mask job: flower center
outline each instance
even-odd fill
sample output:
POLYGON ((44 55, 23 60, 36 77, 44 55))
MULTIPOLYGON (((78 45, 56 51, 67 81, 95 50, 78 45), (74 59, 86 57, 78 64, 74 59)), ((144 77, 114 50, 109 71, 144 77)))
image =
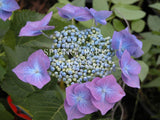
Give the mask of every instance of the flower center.
POLYGON ((40 73, 40 72, 37 68, 35 71, 36 74, 40 73))
POLYGON ((50 75, 54 76, 54 77, 58 78, 58 82, 62 80, 68 85, 76 83, 80 83, 84 82, 89 81, 96 77, 104 77, 111 73, 115 68, 115 64, 112 60, 112 58, 115 54, 111 46, 112 39, 109 37, 105 38, 104 39, 102 34, 101 33, 100 29, 93 27, 89 29, 82 30, 78 30, 78 28, 73 25, 70 25, 63 28, 65 29, 60 32, 56 31, 55 32, 53 38, 52 52, 50 58, 51 63, 50 70, 50 75))
POLYGON ((78 96, 76 99, 77 102, 80 102, 84 99, 80 96, 78 96))

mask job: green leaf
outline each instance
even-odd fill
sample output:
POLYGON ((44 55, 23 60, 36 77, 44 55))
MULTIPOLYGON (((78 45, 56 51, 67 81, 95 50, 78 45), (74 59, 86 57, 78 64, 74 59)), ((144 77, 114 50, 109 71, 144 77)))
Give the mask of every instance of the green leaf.
POLYGON ((112 11, 113 9, 117 17, 118 16, 120 18, 128 20, 135 20, 143 18, 146 14, 144 11, 140 10, 140 8, 136 6, 130 5, 115 5, 112 7, 112 11))
POLYGON ((156 3, 149 5, 149 7, 159 10, 160 10, 160 3, 156 2, 158 3, 156 3))
POLYGON ((36 93, 34 93, 25 99, 25 102, 23 103, 23 107, 27 109, 33 116, 33 120, 66 120, 67 118, 64 110, 63 103, 64 103, 63 99, 59 96, 58 97, 56 91, 52 90, 53 91, 40 91, 36 93))
POLYGON ((148 52, 150 49, 152 45, 150 41, 146 40, 142 40, 143 44, 142 50, 144 51, 144 54, 148 53, 148 52))
POLYGON ((111 1, 115 4, 132 4, 140 0, 113 0, 111 1))
POLYGON ((16 39, 15 32, 11 30, 9 30, 4 37, 4 45, 5 45, 13 49, 14 49, 14 48, 16 45, 16 39))
POLYGON ((13 120, 14 119, 13 115, 6 110, 4 106, 0 103, 0 119, 3 120, 13 120))
POLYGON ((4 20, 0 19, 0 41, 9 29, 10 25, 10 23, 7 19, 7 21, 2 21, 4 20))
POLYGON ((72 4, 76 6, 83 7, 85 7, 85 0, 73 0, 72 4))
POLYGON ((106 24, 108 25, 103 25, 100 27, 102 35, 105 37, 112 36, 114 32, 114 30, 113 26, 109 23, 106 24))
POLYGON ((157 61, 157 63, 155 64, 160 65, 160 56, 159 54, 157 61))
POLYGON ((160 77, 156 78, 155 80, 153 80, 147 84, 143 85, 142 87, 146 88, 155 87, 160 87, 160 77))
POLYGON ((136 32, 142 32, 145 26, 145 21, 143 20, 135 20, 137 21, 132 21, 131 26, 132 30, 136 32))
POLYGON ((93 7, 94 9, 99 11, 100 10, 109 10, 109 6, 108 5, 107 0, 93 0, 93 7))
POLYGON ((153 34, 150 32, 147 32, 139 34, 143 37, 144 37, 144 39, 148 41, 154 45, 157 45, 155 46, 160 45, 160 36, 158 35, 153 34))
POLYGON ((59 3, 63 3, 66 4, 71 3, 67 0, 58 0, 59 3))
POLYGON ((28 47, 16 46, 15 49, 12 49, 6 46, 5 47, 4 46, 5 50, 8 61, 7 60, 9 68, 13 68, 17 66, 18 64, 24 61, 27 61, 29 56, 35 51, 35 49, 28 47))
POLYGON ((160 22, 160 18, 158 16, 154 15, 149 15, 147 20, 149 28, 153 31, 159 31, 160 33, 160 26, 158 25, 160 22))
POLYGON ((3 80, 4 76, 6 73, 6 69, 4 68, 0 65, 0 82, 3 80))
POLYGON ((145 62, 142 61, 138 61, 138 62, 141 66, 141 74, 140 72, 139 76, 142 83, 145 79, 149 71, 149 67, 148 66, 145 62))
POLYGON ((78 23, 78 26, 83 26, 83 28, 79 28, 79 29, 83 29, 90 28, 92 26, 93 22, 93 20, 88 20, 90 21, 83 21, 78 23))
POLYGON ((121 21, 117 19, 113 19, 113 25, 115 29, 115 30, 120 31, 124 29, 125 29, 125 27, 121 21))

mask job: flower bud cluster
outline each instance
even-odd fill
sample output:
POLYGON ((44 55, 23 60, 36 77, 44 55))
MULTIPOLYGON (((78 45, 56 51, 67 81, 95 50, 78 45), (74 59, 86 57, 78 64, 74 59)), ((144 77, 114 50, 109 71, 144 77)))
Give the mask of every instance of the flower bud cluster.
POLYGON ((53 40, 53 44, 52 47, 53 51, 51 56, 49 57, 51 62, 49 74, 57 78, 58 78, 58 82, 62 80, 68 85, 76 83, 81 83, 92 80, 96 77, 103 77, 111 73, 115 68, 115 64, 112 60, 112 58, 115 54, 115 53, 111 47, 112 38, 108 37, 104 39, 99 28, 93 27, 89 28, 91 29, 79 30, 76 26, 72 25, 68 25, 70 26, 65 26, 63 30, 61 32, 55 31, 53 37, 52 35, 53 40))

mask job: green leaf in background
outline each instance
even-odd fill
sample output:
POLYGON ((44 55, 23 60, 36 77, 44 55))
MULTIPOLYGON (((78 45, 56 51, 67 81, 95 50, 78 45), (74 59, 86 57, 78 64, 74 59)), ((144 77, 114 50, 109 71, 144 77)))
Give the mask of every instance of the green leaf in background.
POLYGON ((109 35, 111 38, 114 32, 114 29, 112 25, 109 23, 106 24, 108 25, 103 25, 100 27, 102 35, 105 37, 108 37, 109 35))
POLYGON ((149 28, 153 31, 159 31, 160 33, 160 27, 159 22, 160 24, 160 18, 158 16, 154 15, 149 15, 147 20, 149 28))
POLYGON ((115 4, 132 4, 140 0, 113 0, 111 1, 115 4))
POLYGON ((124 19, 125 18, 127 20, 135 20, 143 18, 146 14, 144 11, 140 10, 140 8, 136 6, 130 5, 121 5, 117 4, 119 5, 115 5, 112 7, 112 11, 113 9, 117 17, 118 16, 120 18, 124 19))
POLYGON ((153 87, 160 87, 160 77, 156 78, 155 80, 153 80, 147 84, 143 85, 142 87, 146 88, 153 87))
POLYGON ((135 20, 137 21, 132 21, 131 25, 131 29, 136 32, 142 32, 145 26, 145 21, 143 20, 135 20))
POLYGON ((15 48, 16 44, 16 39, 15 32, 11 30, 7 31, 6 35, 4 37, 4 45, 9 47, 13 49, 15 48))
POLYGON ((160 10, 160 3, 156 2, 158 3, 156 3, 149 5, 149 7, 159 10, 160 10))
POLYGON ((121 21, 117 19, 113 19, 113 25, 115 29, 115 30, 120 31, 124 29, 125 29, 125 27, 121 21))
POLYGON ((0 103, 0 120, 13 120, 14 119, 13 115, 6 110, 4 106, 0 103))
POLYGON ((7 19, 7 21, 2 21, 4 20, 0 19, 0 41, 1 41, 3 37, 9 29, 10 25, 10 23, 7 19))
POLYGON ((144 51, 144 54, 148 53, 148 52, 150 49, 152 45, 150 41, 144 40, 142 40, 143 44, 142 50, 144 51))
POLYGON ((109 6, 108 5, 107 0, 93 0, 93 7, 94 9, 99 11, 100 10, 109 10, 109 6))
POLYGON ((160 65, 160 56, 159 54, 157 61, 157 63, 155 64, 160 65))
POLYGON ((85 6, 85 0, 73 0, 72 4, 76 6, 83 7, 85 6))
POLYGON ((158 35, 153 34, 150 32, 145 32, 140 34, 143 38, 144 36, 144 39, 148 41, 154 45, 158 46, 159 44, 160 46, 160 36, 158 35))
POLYGON ((149 71, 149 67, 148 66, 145 62, 142 61, 138 61, 138 62, 141 66, 141 74, 140 72, 139 76, 142 83, 145 79, 149 71))
POLYGON ((63 103, 64 103, 63 99, 59 96, 57 95, 57 91, 51 90, 53 91, 42 91, 35 93, 34 93, 25 99, 25 102, 23 103, 23 107, 27 109, 33 116, 33 120, 65 120, 67 119, 66 116, 64 109, 63 103))
POLYGON ((24 61, 27 61, 29 56, 35 51, 35 49, 28 47, 16 46, 15 49, 12 49, 6 46, 4 47, 5 49, 6 55, 8 59, 7 64, 8 62, 8 67, 12 69, 13 68, 15 67, 20 63, 24 61))
POLYGON ((6 74, 6 69, 4 68, 0 65, 0 81, 1 83, 3 79, 5 74, 6 74))

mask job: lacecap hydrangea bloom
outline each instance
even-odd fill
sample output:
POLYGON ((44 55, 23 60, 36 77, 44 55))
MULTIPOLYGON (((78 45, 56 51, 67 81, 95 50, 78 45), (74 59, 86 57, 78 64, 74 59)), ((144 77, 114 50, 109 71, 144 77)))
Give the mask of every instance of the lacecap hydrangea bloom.
MULTIPOLYGON (((122 72, 122 78, 124 82, 129 86, 138 88, 140 87, 138 74, 140 73, 141 67, 136 61, 131 58, 131 56, 135 57, 139 57, 143 54, 142 47, 142 42, 129 32, 128 28, 119 32, 114 31, 113 38, 109 37, 105 37, 101 34, 101 30, 96 27, 87 28, 89 29, 80 30, 74 25, 69 25, 64 27, 64 29, 60 31, 54 31, 54 34, 49 37, 53 42, 48 57, 41 51, 34 53, 29 57, 28 61, 20 64, 15 68, 13 70, 20 80, 31 84, 41 88, 51 80, 49 76, 56 78, 58 82, 62 82, 66 84, 66 97, 64 105, 68 120, 76 119, 84 117, 86 114, 90 114, 99 110, 100 110, 102 115, 106 114, 113 106, 125 96, 125 92, 121 87, 116 81, 115 77, 111 74, 115 71, 117 67, 112 59, 115 55, 115 50, 117 56, 119 60, 119 64, 122 72), (37 78, 38 82, 35 82, 37 78), (48 67, 49 69, 47 73, 48 67)), ((104 25, 107 23, 105 19, 113 13, 110 11, 95 11, 93 8, 89 9, 85 7, 79 7, 68 4, 62 8, 57 8, 60 16, 64 18, 69 20, 74 19, 78 21, 86 21, 92 19, 97 23, 104 25)), ((28 22, 25 27, 22 28, 19 36, 34 36, 42 34, 42 30, 47 30, 55 28, 47 25, 51 19, 52 13, 48 13, 41 21, 32 22, 28 22)))
POLYGON ((54 26, 48 26, 50 20, 52 16, 53 12, 51 12, 47 14, 42 20, 38 21, 33 21, 35 22, 28 21, 24 27, 20 30, 19 36, 36 36, 42 34, 42 31, 47 30, 51 30, 55 28, 54 26))
POLYGON ((16 1, 14 0, 0 0, 0 18, 5 21, 12 15, 12 12, 20 8, 16 1))
POLYGON ((28 61, 23 62, 21 63, 12 70, 17 76, 18 78, 24 82, 28 83, 35 86, 40 89, 46 84, 50 81, 50 77, 47 71, 48 67, 49 69, 50 63, 48 56, 42 51, 44 50, 39 50, 35 52, 29 56, 28 61))

